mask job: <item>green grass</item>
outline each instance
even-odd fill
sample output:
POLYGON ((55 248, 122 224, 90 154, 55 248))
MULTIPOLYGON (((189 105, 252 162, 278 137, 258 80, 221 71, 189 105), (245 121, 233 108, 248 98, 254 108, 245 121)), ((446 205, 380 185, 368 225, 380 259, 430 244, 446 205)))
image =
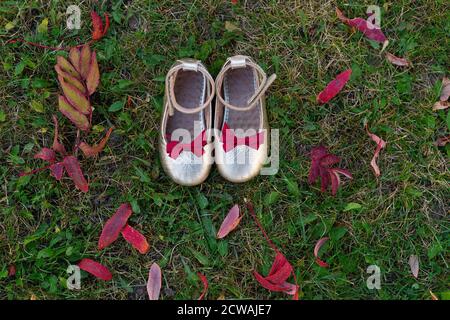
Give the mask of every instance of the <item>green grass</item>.
MULTIPOLYGON (((247 0, 234 7, 227 1, 136 0, 115 1, 101 8, 89 1, 82 2, 82 30, 72 31, 65 29, 65 10, 72 1, 51 1, 51 6, 38 1, 8 1, 0 2, 0 181, 0 299, 29 299, 33 294, 39 299, 142 299, 146 297, 145 284, 150 265, 156 261, 163 269, 162 299, 197 298, 202 288, 195 272, 205 273, 211 284, 207 298, 286 299, 286 295, 268 292, 254 280, 251 270, 267 273, 274 255, 250 217, 245 217, 236 231, 222 241, 215 240, 214 235, 229 208, 246 198, 252 201, 265 229, 295 267, 303 299, 430 299, 429 289, 442 299, 449 296, 448 249, 449 178, 448 161, 450 149, 433 146, 437 137, 449 134, 447 111, 431 111, 438 97, 442 78, 449 69, 449 8, 445 1, 393 1, 382 4, 382 26, 390 41, 388 52, 411 59, 414 66, 402 69, 389 64, 380 53, 380 48, 338 21, 334 12, 336 4, 350 17, 365 16, 366 6, 374 3, 306 1, 247 0), (162 170, 158 155, 157 140, 164 88, 163 77, 175 59, 186 57, 201 59, 215 77, 227 57, 238 53, 252 56, 269 74, 276 72, 279 77, 269 91, 268 112, 271 127, 280 129, 280 170, 276 176, 262 176, 242 185, 228 183, 213 169, 207 181, 199 187, 181 187, 171 182, 162 170), (43 165, 32 157, 42 146, 51 146, 53 130, 51 115, 56 113, 58 88, 54 69, 56 52, 18 44, 4 45, 7 40, 19 37, 53 46, 81 44, 90 37, 89 11, 93 8, 101 13, 109 12, 113 19, 108 36, 92 46, 97 51, 102 78, 98 92, 93 97, 95 123, 106 128, 113 125, 117 128, 104 152, 98 158, 81 161, 90 183, 89 194, 77 192, 69 178, 57 183, 46 171, 33 176, 18 178, 20 172, 43 165), (132 201, 136 210, 131 219, 133 225, 148 237, 153 249, 146 255, 141 255, 122 240, 102 252, 95 250, 103 222, 125 201, 132 201), (353 172, 354 180, 345 183, 336 197, 320 193, 319 187, 306 184, 309 167, 308 150, 319 144, 328 145, 331 152, 343 158, 341 166, 353 172), (65 289, 66 268, 84 257, 95 258, 115 272, 113 281, 105 283, 84 274, 80 292, 65 289), (351 66, 353 75, 343 92, 329 104, 318 107, 314 98, 335 75, 351 66), (371 171, 370 162, 375 146, 363 128, 367 121, 372 131, 388 142, 379 159, 382 176, 377 180, 371 171), (365 269, 372 263, 382 268, 381 290, 367 290, 365 269), (332 236, 322 255, 330 265, 329 269, 319 268, 314 262, 313 247, 321 236, 332 236), (408 258, 412 253, 420 257, 420 272, 417 280, 409 273, 408 258), (36 35, 36 26, 45 18, 49 18, 48 33, 36 35), (117 111, 108 109, 116 102, 125 101, 130 95, 133 103, 117 111), (9 264, 16 264, 18 274, 13 278, 6 277, 9 264), (226 20, 241 28, 240 32, 225 31, 226 20), (346 204, 359 203, 362 209, 345 211, 346 204), (6 30, 8 22, 13 22, 14 28, 6 30)), ((75 135, 72 125, 60 115, 62 140, 68 145, 75 135)), ((103 135, 100 128, 92 137, 92 142, 103 135)))

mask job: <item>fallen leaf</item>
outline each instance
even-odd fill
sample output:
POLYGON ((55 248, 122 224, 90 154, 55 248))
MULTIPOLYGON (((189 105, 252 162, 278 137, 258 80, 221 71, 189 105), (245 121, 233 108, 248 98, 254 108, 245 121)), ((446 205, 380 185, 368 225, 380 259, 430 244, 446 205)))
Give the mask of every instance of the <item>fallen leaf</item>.
POLYGON ((103 137, 99 143, 93 146, 88 145, 87 143, 83 142, 80 143, 79 147, 82 151, 86 157, 92 157, 98 155, 104 148, 113 130, 112 126, 107 132, 105 136, 103 137))
POLYGON ((87 78, 88 72, 90 68, 91 56, 91 51, 89 45, 86 44, 81 47, 80 54, 80 63, 79 70, 78 70, 81 76, 84 80, 87 78))
POLYGON ((139 232, 127 224, 121 231, 121 233, 124 239, 128 242, 142 254, 146 254, 149 251, 150 247, 144 235, 143 235, 139 232))
POLYGON ((410 64, 410 63, 407 59, 398 57, 392 54, 387 52, 386 55, 386 59, 391 63, 398 66, 409 66, 410 64))
POLYGON ((48 25, 49 21, 48 18, 44 18, 38 26, 37 29, 37 33, 47 33, 48 29, 48 25))
POLYGON ((98 85, 100 80, 100 76, 99 69, 97 61, 96 52, 92 52, 89 64, 89 68, 86 77, 86 85, 89 95, 92 95, 95 91, 98 85))
POLYGON ((386 142, 376 135, 370 132, 367 125, 366 126, 366 130, 369 136, 377 145, 374 155, 371 161, 371 165, 373 169, 375 174, 378 178, 381 174, 380 170, 377 164, 377 159, 381 150, 386 147, 386 142))
POLYGON ((81 77, 77 70, 76 69, 67 59, 62 56, 57 56, 57 64, 63 71, 68 73, 73 76, 78 78, 81 79, 81 77))
POLYGON ((62 70, 60 66, 57 63, 55 66, 55 72, 56 70, 58 76, 58 80, 60 83, 64 81, 70 84, 79 90, 82 94, 86 94, 86 91, 84 86, 82 82, 77 78, 62 70))
POLYGON ((71 121, 75 126, 81 130, 85 131, 89 130, 90 126, 90 124, 88 118, 83 114, 71 106, 71 105, 64 96, 59 96, 59 111, 71 121))
POLYGON ((449 141, 450 143, 450 134, 449 136, 439 137, 434 144, 437 146, 441 146, 441 147, 446 145, 449 141))
POLYGON ((317 179, 320 175, 320 161, 318 161, 328 153, 327 149, 323 146, 319 146, 312 149, 310 153, 311 162, 311 166, 308 179, 309 184, 313 184, 317 179))
POLYGON ((44 147, 36 154, 34 156, 35 159, 40 159, 48 162, 53 163, 56 161, 56 156, 55 152, 51 149, 44 147))
POLYGON ((158 264, 154 263, 153 263, 149 271, 149 275, 147 285, 147 289, 148 295, 150 300, 158 300, 159 298, 162 280, 161 279, 161 270, 158 264))
POLYGON ((225 24, 225 30, 229 31, 230 32, 237 32, 241 31, 241 29, 233 23, 229 21, 226 21, 225 24))
POLYGON ((78 161, 76 157, 72 156, 66 156, 63 161, 64 166, 68 174, 73 181, 76 187, 76 188, 85 193, 88 191, 88 184, 84 177, 84 176, 82 172, 78 161))
POLYGON ((9 265, 8 270, 8 277, 12 277, 16 275, 16 268, 14 264, 10 264, 12 265, 9 265))
POLYGON ((94 40, 98 40, 102 38, 103 36, 103 23, 101 18, 95 11, 91 11, 91 19, 93 28, 92 35, 92 39, 94 40))
POLYGON ((430 289, 429 291, 430 295, 432 300, 439 300, 439 299, 430 289))
POLYGON ((221 239, 228 235, 229 233, 235 229, 240 222, 243 216, 239 217, 240 212, 239 207, 237 204, 232 207, 227 215, 223 221, 217 234, 217 239, 221 239))
POLYGON ((203 290, 201 294, 198 299, 199 300, 203 300, 203 299, 207 292, 208 288, 208 281, 206 277, 207 276, 205 276, 199 272, 197 274, 200 279, 202 282, 203 286, 203 290))
POLYGON ((387 45, 388 41, 386 37, 379 27, 366 20, 362 18, 356 18, 350 19, 343 15, 342 11, 337 8, 336 7, 336 13, 338 18, 344 23, 359 30, 361 32, 369 39, 384 44, 383 47, 384 49, 387 45))
POLYGON ((78 264, 79 268, 93 275, 98 278, 103 280, 108 281, 112 279, 112 275, 108 269, 109 268, 107 268, 101 264, 93 260, 87 258, 83 258, 78 264))
POLYGON ((311 165, 308 180, 308 184, 313 184, 320 176, 321 180, 321 192, 325 192, 331 183, 332 196, 335 196, 341 183, 339 174, 342 174, 351 179, 352 179, 352 175, 348 170, 339 168, 332 168, 332 166, 340 162, 341 159, 337 156, 329 153, 328 152, 327 148, 323 146, 319 146, 312 149, 310 153, 311 165))
POLYGON ((450 79, 446 77, 444 77, 442 81, 442 88, 440 97, 440 101, 446 101, 449 99, 450 93, 450 79))
POLYGON ((351 173, 348 170, 344 169, 334 168, 330 168, 329 170, 331 179, 331 183, 332 195, 335 196, 341 183, 341 182, 339 174, 341 174, 345 176, 350 179, 352 179, 353 178, 351 173))
POLYGON ((78 74, 78 78, 81 78, 81 75, 79 75, 80 65, 80 51, 78 47, 74 47, 70 49, 69 54, 69 58, 70 62, 75 69, 76 69, 78 74))
POLYGON ((291 265, 271 240, 265 231, 257 217, 254 211, 252 203, 245 200, 248 211, 268 243, 277 254, 267 277, 264 277, 255 270, 253 272, 256 280, 265 288, 272 291, 283 292, 293 296, 293 300, 298 300, 298 295, 299 287, 297 283, 297 279, 294 271, 291 265), (286 282, 291 273, 293 277, 295 284, 293 284, 286 282), (289 274, 286 276, 289 271, 289 274))
POLYGON ((118 237, 120 233, 127 223, 128 220, 132 213, 132 209, 130 203, 123 203, 117 210, 113 216, 107 220, 102 230, 98 243, 98 249, 101 250, 105 248, 115 241, 118 237))
POLYGON ((340 74, 326 86, 324 90, 317 95, 317 102, 321 104, 325 104, 326 103, 336 96, 343 88, 348 81, 349 81, 352 71, 353 70, 349 69, 340 74))
POLYGON ((324 245, 324 243, 328 241, 330 239, 327 237, 322 237, 324 238, 319 239, 316 244, 314 248, 314 255, 316 259, 316 263, 321 267, 325 267, 325 268, 329 266, 328 263, 325 262, 321 260, 318 256, 320 248, 324 245))
POLYGON ((419 260, 417 256, 415 255, 411 255, 409 258, 409 263, 411 271, 413 275, 416 279, 418 278, 419 268, 419 260))
POLYGON ((434 111, 447 109, 449 106, 448 102, 446 101, 440 101, 436 102, 433 106, 433 109, 432 110, 434 111))
POLYGON ((83 114, 88 115, 90 112, 90 103, 87 97, 78 89, 73 85, 67 82, 63 78, 59 78, 59 82, 64 94, 64 96, 73 108, 74 108, 83 114))
POLYGON ((93 27, 92 35, 92 39, 94 40, 98 40, 102 38, 106 33, 109 27, 110 23, 109 18, 107 14, 103 15, 105 16, 105 26, 103 26, 103 23, 101 18, 95 11, 91 11, 91 19, 93 27))
POLYGON ((61 162, 57 162, 59 163, 52 164, 49 168, 51 172, 51 176, 53 176, 57 181, 61 180, 64 173, 64 164, 61 162))
POLYGON ((287 280, 292 273, 293 273, 293 269, 291 265, 287 260, 284 255, 279 252, 278 251, 268 275, 265 278, 256 271, 253 271, 256 280, 265 288, 271 291, 278 292, 283 292, 295 296, 297 293, 297 285, 288 283, 287 280))

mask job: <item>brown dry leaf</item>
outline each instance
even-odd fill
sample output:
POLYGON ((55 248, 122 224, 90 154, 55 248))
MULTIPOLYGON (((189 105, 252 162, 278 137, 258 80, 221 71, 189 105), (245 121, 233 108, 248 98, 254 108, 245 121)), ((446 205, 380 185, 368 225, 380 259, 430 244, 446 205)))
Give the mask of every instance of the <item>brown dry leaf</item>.
POLYGON ((439 137, 434 144, 434 145, 439 146, 441 147, 446 145, 450 140, 450 134, 449 136, 439 137))
POLYGON ((450 106, 449 105, 447 101, 439 101, 435 103, 433 107, 433 111, 442 110, 446 109, 450 106))
POLYGON ((407 59, 398 57, 388 52, 386 54, 386 59, 391 63, 398 66, 410 66, 411 64, 407 59))
POLYGON ((440 101, 448 101, 450 94, 450 79, 446 77, 444 77, 442 81, 442 89, 440 97, 440 101))
POLYGON ((439 300, 439 298, 430 290, 429 290, 431 297, 432 300, 439 300))
POLYGON ((419 261, 418 256, 414 255, 411 255, 409 258, 409 263, 411 270, 411 271, 413 275, 416 279, 418 278, 419 268, 419 261))

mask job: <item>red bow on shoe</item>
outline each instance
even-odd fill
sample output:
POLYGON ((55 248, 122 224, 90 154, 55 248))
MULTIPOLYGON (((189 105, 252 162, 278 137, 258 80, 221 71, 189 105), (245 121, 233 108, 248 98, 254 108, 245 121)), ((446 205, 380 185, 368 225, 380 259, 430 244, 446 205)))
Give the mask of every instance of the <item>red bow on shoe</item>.
POLYGON ((206 130, 203 130, 201 134, 200 134, 193 140, 189 143, 184 144, 178 141, 169 141, 166 147, 166 151, 171 158, 175 159, 184 151, 189 151, 196 155, 196 156, 201 157, 204 153, 204 146, 207 144, 206 139, 206 130))
POLYGON ((260 145, 264 143, 264 132, 260 132, 252 136, 242 137, 238 137, 234 134, 233 130, 228 127, 226 122, 223 127, 221 139, 223 146, 224 151, 227 152, 233 149, 237 146, 241 145, 245 145, 254 149, 258 150, 260 145))

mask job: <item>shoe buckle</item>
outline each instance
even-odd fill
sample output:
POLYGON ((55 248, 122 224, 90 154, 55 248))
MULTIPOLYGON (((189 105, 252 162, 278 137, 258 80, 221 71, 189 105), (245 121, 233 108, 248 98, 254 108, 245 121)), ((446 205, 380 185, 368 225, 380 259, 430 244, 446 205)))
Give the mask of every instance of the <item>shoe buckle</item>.
POLYGON ((185 71, 193 71, 197 72, 198 70, 199 65, 200 61, 192 59, 183 59, 185 60, 180 60, 180 62, 182 65, 182 69, 185 71))
POLYGON ((246 57, 244 56, 235 56, 230 58, 229 57, 230 64, 232 69, 243 68, 247 67, 246 66, 246 57))

